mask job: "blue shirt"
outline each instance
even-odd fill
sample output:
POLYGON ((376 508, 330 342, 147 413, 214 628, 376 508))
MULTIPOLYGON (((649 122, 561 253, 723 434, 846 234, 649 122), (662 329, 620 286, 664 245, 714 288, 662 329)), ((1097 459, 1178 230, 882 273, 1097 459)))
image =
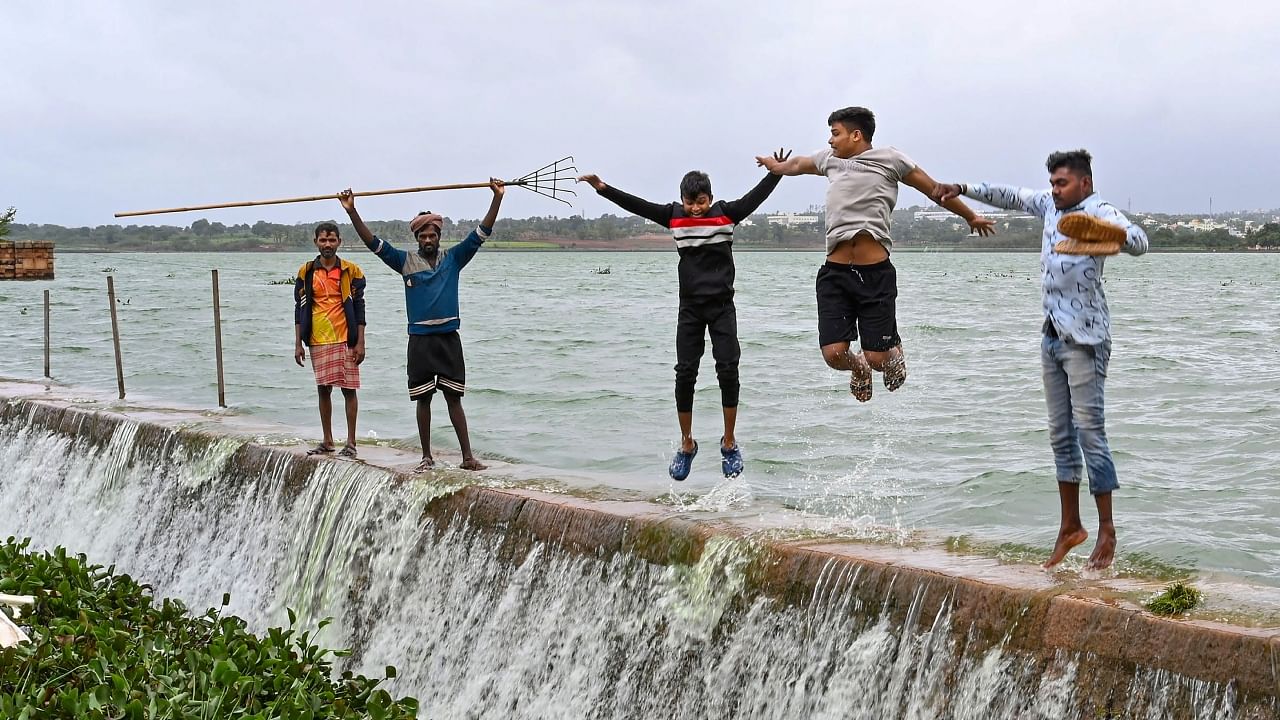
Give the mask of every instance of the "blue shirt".
POLYGON ((1105 256, 1087 256, 1060 254, 1054 251, 1055 244, 1067 238, 1057 230, 1058 220, 1065 214, 1083 212, 1125 229, 1127 235, 1122 251, 1135 256, 1144 254, 1148 249, 1148 238, 1143 230, 1112 205, 1093 193, 1076 206, 1060 210, 1056 208, 1050 191, 983 183, 964 186, 966 197, 1000 208, 1024 211, 1044 219, 1041 255, 1042 287, 1042 304, 1045 315, 1052 323, 1059 336, 1080 344, 1097 345, 1110 340, 1110 319, 1102 281, 1105 256))
POLYGON ((367 246, 388 266, 401 274, 404 284, 409 335, 441 334, 454 331, 460 327, 459 308, 459 273, 470 261, 493 230, 479 225, 460 243, 442 252, 434 269, 418 252, 409 253, 396 248, 376 237, 367 246))

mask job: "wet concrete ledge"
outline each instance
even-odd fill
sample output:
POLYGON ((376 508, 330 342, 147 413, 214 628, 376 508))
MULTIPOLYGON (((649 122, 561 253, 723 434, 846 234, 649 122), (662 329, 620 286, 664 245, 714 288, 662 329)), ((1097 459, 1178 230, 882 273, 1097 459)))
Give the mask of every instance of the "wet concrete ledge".
MULTIPOLYGON (((1062 583, 1033 567, 1002 565, 988 558, 958 556, 938 550, 816 538, 789 540, 769 537, 779 526, 772 518, 761 524, 700 519, 673 508, 648 502, 592 500, 522 488, 469 485, 431 501, 424 510, 439 531, 458 523, 504 536, 503 552, 519 559, 535 543, 547 543, 571 552, 605 558, 621 552, 660 565, 695 563, 712 538, 732 538, 750 546, 749 592, 799 606, 826 592, 854 593, 868 617, 886 611, 898 625, 926 631, 943 608, 952 610, 952 631, 970 655, 1003 642, 1007 648, 1046 660, 1063 651, 1080 657, 1079 689, 1091 695, 1097 707, 1110 707, 1137 670, 1145 668, 1235 687, 1243 717, 1272 717, 1280 694, 1280 630, 1241 627, 1201 621, 1179 621, 1157 617, 1109 594, 1062 583)), ((13 388, 0 386, 0 420, 25 419, 62 434, 91 438, 104 446, 124 419, 139 421, 149 443, 168 437, 197 443, 210 433, 159 416, 88 409, 64 400, 4 397, 13 388)), ((295 483, 304 483, 317 463, 343 461, 305 457, 300 447, 265 446, 249 442, 231 460, 241 475, 251 478, 268 463, 293 462, 295 483)), ((383 465, 392 483, 439 481, 431 476, 412 476, 393 458, 383 465)), ((457 482, 461 473, 452 473, 445 484, 457 482)))

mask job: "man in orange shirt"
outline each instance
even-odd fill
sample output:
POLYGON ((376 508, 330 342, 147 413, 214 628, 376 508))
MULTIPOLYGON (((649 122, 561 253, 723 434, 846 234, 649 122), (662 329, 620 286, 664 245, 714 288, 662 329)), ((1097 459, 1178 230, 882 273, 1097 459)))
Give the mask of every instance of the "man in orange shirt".
POLYGON ((341 240, 337 225, 327 221, 315 227, 314 240, 319 256, 300 267, 295 282, 295 361, 302 367, 306 354, 304 345, 311 347, 311 357, 317 385, 323 440, 308 455, 333 453, 335 449, 331 419, 332 409, 331 390, 335 385, 343 390, 347 427, 347 440, 339 455, 356 458, 357 390, 360 386, 359 367, 365 356, 365 278, 360 267, 337 256, 341 240))

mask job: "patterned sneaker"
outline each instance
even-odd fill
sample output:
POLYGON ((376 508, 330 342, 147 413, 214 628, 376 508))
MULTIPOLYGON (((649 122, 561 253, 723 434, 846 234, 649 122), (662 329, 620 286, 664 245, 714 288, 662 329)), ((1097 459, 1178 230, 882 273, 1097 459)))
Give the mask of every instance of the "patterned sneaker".
POLYGON ((726 449, 723 445, 723 439, 722 437, 721 449, 723 474, 727 478, 734 478, 739 476, 743 472, 744 466, 744 461, 739 446, 735 442, 732 447, 726 449))
POLYGON ((852 395, 860 402, 866 402, 870 400, 872 396, 873 386, 873 380, 870 367, 864 363, 861 367, 852 371, 849 388, 852 395))
POLYGON ((893 355, 890 359, 885 362, 883 373, 883 381, 886 388, 891 392, 897 390, 904 384, 907 377, 907 368, 904 354, 899 350, 897 354, 893 355))
POLYGON ((690 473, 693 459, 697 455, 698 449, 698 445, 695 440, 693 449, 688 452, 682 450, 678 450, 672 460, 669 469, 669 473, 672 479, 678 481, 682 481, 686 479, 690 473))

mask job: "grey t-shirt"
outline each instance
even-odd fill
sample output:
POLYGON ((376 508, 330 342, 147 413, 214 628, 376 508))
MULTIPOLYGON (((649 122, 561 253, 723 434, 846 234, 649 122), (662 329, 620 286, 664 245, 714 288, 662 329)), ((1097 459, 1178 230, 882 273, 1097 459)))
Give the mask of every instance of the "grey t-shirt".
POLYGON ((829 255, 840 242, 851 239, 860 232, 866 232, 889 249, 892 243, 890 236, 890 218, 898 197, 898 185, 906 175, 916 168, 916 164, 900 151, 892 147, 874 147, 852 158, 842 159, 834 156, 830 148, 816 152, 811 157, 818 169, 829 181, 826 203, 826 250, 829 255))

